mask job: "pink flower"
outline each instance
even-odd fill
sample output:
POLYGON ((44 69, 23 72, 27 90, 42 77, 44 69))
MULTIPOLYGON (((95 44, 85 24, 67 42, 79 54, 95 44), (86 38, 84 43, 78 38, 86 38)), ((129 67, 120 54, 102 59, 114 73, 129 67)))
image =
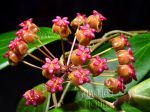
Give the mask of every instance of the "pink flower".
POLYGON ((93 10, 93 15, 98 16, 101 21, 107 20, 106 17, 105 17, 101 14, 95 10, 93 10))
POLYGON ((119 77, 118 80, 118 88, 123 94, 124 92, 125 86, 123 82, 123 78, 119 77))
POLYGON ((55 33, 59 34, 61 38, 65 38, 68 37, 69 34, 71 34, 71 31, 68 26, 69 22, 68 20, 67 22, 68 18, 66 17, 61 18, 60 16, 56 16, 56 19, 53 19, 52 22, 54 23, 52 27, 52 31, 55 33))
POLYGON ((107 61, 107 59, 102 59, 98 56, 96 56, 96 58, 91 59, 90 64, 89 62, 89 67, 94 76, 100 75, 104 70, 108 70, 107 61))
POLYGON ((55 77, 54 77, 48 81, 45 85, 48 91, 52 93, 54 93, 58 91, 62 91, 63 89, 62 84, 64 80, 63 78, 55 77))
POLYGON ((73 84, 77 85, 81 85, 85 83, 90 82, 90 78, 89 77, 90 71, 88 70, 84 70, 83 68, 79 68, 79 69, 74 71, 69 74, 69 78, 73 84))
POLYGON ((59 26, 67 26, 69 23, 70 22, 66 20, 68 20, 68 17, 65 17, 61 18, 60 16, 56 16, 56 17, 57 18, 52 20, 53 23, 58 25, 59 26))
POLYGON ((79 26, 85 23, 86 19, 86 15, 84 14, 82 15, 79 13, 78 12, 76 18, 73 19, 71 23, 71 27, 72 26, 75 28, 79 28, 79 26))
POLYGON ((44 102, 45 98, 42 92, 40 91, 35 90, 31 89, 32 90, 29 90, 26 92, 25 93, 23 96, 24 97, 26 101, 25 104, 27 105, 31 105, 36 106, 41 103, 44 102))
POLYGON ((27 20, 22 22, 22 23, 19 24, 20 27, 24 27, 29 25, 32 24, 33 18, 31 18, 27 20))
POLYGON ((74 50, 71 56, 71 62, 75 65, 80 65, 84 64, 87 60, 91 58, 90 51, 90 49, 80 45, 78 48, 79 49, 74 50))
POLYGON ((11 50, 13 50, 16 46, 18 41, 19 42, 23 40, 19 37, 16 37, 14 40, 10 41, 8 48, 11 50))
POLYGON ((45 61, 45 63, 42 67, 43 69, 48 71, 50 75, 54 75, 60 68, 59 61, 58 63, 58 58, 53 59, 52 62, 49 58, 45 58, 46 63, 45 61))

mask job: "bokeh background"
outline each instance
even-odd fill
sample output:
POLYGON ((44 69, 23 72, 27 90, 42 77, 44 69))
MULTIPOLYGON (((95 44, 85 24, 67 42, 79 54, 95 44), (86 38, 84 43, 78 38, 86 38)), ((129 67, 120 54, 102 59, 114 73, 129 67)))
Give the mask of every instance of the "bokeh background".
MULTIPOLYGON (((70 21, 75 17, 77 12, 79 12, 83 14, 90 15, 94 9, 100 12, 109 19, 104 23, 102 34, 105 32, 116 29, 125 30, 141 30, 145 29, 150 30, 150 0, 0 0, 0 33, 2 33, 13 30, 19 29, 18 24, 25 20, 30 18, 34 18, 34 22, 39 26, 44 26, 51 27, 52 23, 50 21, 58 15, 63 17, 68 16, 70 21)), ((47 81, 41 76, 41 72, 26 66, 26 65, 21 64, 16 67, 8 67, 0 71, 0 112, 15 112, 16 107, 18 102, 22 95, 25 91, 42 82, 47 81)), ((59 47, 58 42, 55 42, 47 46, 54 50, 51 51, 57 56, 61 55, 60 49, 55 49, 59 47)), ((26 59, 32 61, 28 56, 26 59)), ((33 53, 38 54, 38 52, 36 51, 33 53)))

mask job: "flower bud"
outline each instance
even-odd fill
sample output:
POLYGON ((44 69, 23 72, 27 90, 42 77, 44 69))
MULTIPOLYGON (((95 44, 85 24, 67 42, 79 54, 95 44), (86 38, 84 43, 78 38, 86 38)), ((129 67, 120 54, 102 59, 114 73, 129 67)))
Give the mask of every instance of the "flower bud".
POLYGON ((25 21, 18 25, 24 28, 25 28, 29 29, 27 30, 33 33, 37 33, 39 30, 39 29, 33 22, 32 24, 33 19, 31 18, 25 21))
POLYGON ((103 15, 99 13, 95 10, 93 10, 93 15, 91 15, 87 18, 86 23, 90 25, 90 27, 95 29, 97 31, 95 32, 100 32, 102 28, 102 21, 106 20, 106 19, 103 15))
POLYGON ((7 51, 4 55, 4 58, 8 58, 9 62, 10 65, 14 66, 18 64, 18 62, 22 61, 21 60, 21 57, 17 56, 12 50, 7 51))
POLYGON ((79 68, 79 69, 74 71, 70 73, 68 77, 73 84, 76 85, 81 85, 90 81, 90 80, 89 76, 90 72, 89 70, 85 70, 81 68, 79 68))
POLYGON ((23 41, 25 41, 27 43, 33 43, 34 41, 34 39, 37 35, 31 32, 26 29, 20 29, 17 33, 16 31, 16 36, 21 37, 23 41))
POLYGON ((51 79, 47 82, 46 81, 45 87, 48 89, 46 90, 52 93, 54 93, 58 91, 62 91, 63 89, 62 84, 64 80, 63 78, 55 77, 54 77, 51 79))
POLYGON ((88 48, 83 47, 85 46, 79 46, 78 49, 74 50, 71 55, 71 60, 72 64, 76 65, 76 66, 84 64, 87 60, 88 59, 92 58, 91 57, 90 53, 90 49, 88 48))
POLYGON ((88 65, 90 70, 93 74, 93 76, 97 76, 101 74, 104 70, 108 70, 107 61, 106 59, 101 59, 98 55, 97 57, 90 60, 89 65, 88 65))
POLYGON ((27 44, 23 41, 22 40, 21 38, 17 37, 12 41, 10 42, 8 48, 14 52, 15 54, 21 57, 24 56, 27 52, 28 48, 27 44))
POLYGON ((68 26, 69 22, 68 20, 67 22, 68 18, 67 17, 63 17, 61 20, 61 17, 57 16, 56 15, 56 19, 53 19, 52 22, 54 23, 52 27, 52 31, 55 33, 59 34, 61 38, 65 38, 68 37, 69 34, 71 34, 71 32, 68 26))
POLYGON ((109 78, 105 80, 104 83, 105 86, 109 88, 107 89, 109 89, 111 93, 115 94, 119 92, 119 91, 124 92, 125 87, 123 83, 123 80, 121 78, 117 79, 113 78, 109 78))
POLYGON ((27 105, 31 105, 36 106, 39 104, 43 103, 45 100, 44 94, 40 91, 31 89, 32 90, 29 90, 26 92, 25 93, 23 96, 25 98, 26 102, 25 104, 27 105))
POLYGON ((86 46, 89 44, 93 37, 94 39, 95 35, 94 32, 96 31, 92 28, 89 28, 91 27, 87 24, 83 26, 80 26, 80 27, 79 31, 78 28, 75 34, 76 37, 79 42, 79 44, 86 46))
POLYGON ((129 47, 128 51, 124 50, 121 50, 117 51, 117 57, 120 65, 121 64, 122 65, 127 64, 134 61, 134 57, 133 57, 131 49, 129 47))
POLYGON ((77 29, 78 28, 85 23, 86 19, 86 16, 84 15, 79 14, 81 13, 77 13, 77 15, 75 19, 73 19, 70 25, 74 28, 77 29))
POLYGON ((125 77, 130 77, 134 79, 135 81, 136 79, 136 77, 134 68, 132 64, 128 64, 130 65, 118 65, 117 72, 120 77, 128 79, 125 77))
POLYGON ((125 46, 129 46, 129 44, 127 38, 122 34, 118 37, 116 37, 111 40, 112 46, 116 51, 124 49, 125 46))

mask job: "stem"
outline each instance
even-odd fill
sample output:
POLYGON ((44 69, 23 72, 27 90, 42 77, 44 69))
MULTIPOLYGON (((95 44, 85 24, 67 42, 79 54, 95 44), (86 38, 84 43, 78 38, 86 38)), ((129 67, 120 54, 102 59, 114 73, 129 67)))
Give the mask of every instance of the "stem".
POLYGON ((54 106, 57 107, 57 103, 56 94, 54 93, 52 93, 52 98, 54 106))
POLYGON ((64 61, 63 59, 64 66, 65 64, 66 66, 66 59, 65 52, 63 39, 61 37, 61 44, 63 56, 64 61))
POLYGON ((110 77, 115 77, 117 75, 108 75, 107 73, 103 73, 99 76, 110 77))
POLYGON ((42 42, 38 36, 36 36, 36 38, 38 41, 42 46, 49 54, 51 56, 54 58, 56 57, 46 48, 46 47, 42 42))
POLYGON ((113 104, 113 103, 107 101, 99 97, 98 97, 90 92, 86 89, 83 87, 79 85, 80 86, 77 86, 80 90, 92 98, 105 104, 112 108, 115 108, 113 104))
POLYGON ((42 68, 30 63, 26 61, 22 61, 23 63, 34 68, 42 70, 42 68))
MULTIPOLYGON (((65 90, 64 90, 58 103, 58 107, 60 107, 63 100, 69 87, 71 83, 72 82, 68 82, 65 88, 65 90)), ((68 57, 67 64, 66 63, 67 67, 69 65, 72 52, 75 45, 76 40, 76 36, 73 41, 73 44, 72 44, 70 52, 68 57)))
POLYGON ((114 102, 114 106, 117 107, 118 107, 125 102, 129 101, 130 99, 130 98, 129 94, 126 94, 120 97, 114 102))
POLYGON ((51 59, 53 59, 48 55, 40 48, 34 43, 33 43, 36 48, 43 54, 47 57, 51 59))
POLYGON ((91 57, 97 57, 95 56, 101 55, 111 50, 112 48, 113 47, 109 48, 91 57))
POLYGON ((38 61, 42 63, 46 63, 44 61, 32 54, 28 53, 27 53, 29 56, 38 61))
POLYGON ((49 110, 53 108, 54 107, 56 106, 54 105, 50 107, 49 106, 49 110))
POLYGON ((107 60, 107 62, 111 62, 118 61, 118 58, 114 58, 114 59, 107 60))
POLYGON ((58 103, 58 107, 60 107, 63 100, 69 87, 71 83, 70 81, 69 81, 66 86, 64 90, 58 103))
POLYGON ((73 44, 72 44, 70 52, 68 58, 67 63, 67 67, 69 65, 72 52, 76 41, 76 35, 73 41, 73 44))
POLYGON ((90 82, 90 84, 103 86, 105 85, 102 83, 94 82, 90 82))

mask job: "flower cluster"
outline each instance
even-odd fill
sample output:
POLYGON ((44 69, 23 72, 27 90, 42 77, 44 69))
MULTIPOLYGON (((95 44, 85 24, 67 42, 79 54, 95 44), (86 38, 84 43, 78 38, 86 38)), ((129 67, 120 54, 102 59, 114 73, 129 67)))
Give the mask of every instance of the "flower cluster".
MULTIPOLYGON (((19 62, 22 61, 27 52, 29 43, 34 43, 34 40, 37 39, 43 47, 45 51, 39 48, 38 49, 46 56, 44 61, 37 57, 32 55, 33 58, 41 62, 44 64, 40 67, 27 62, 25 63, 31 66, 42 70, 42 75, 49 80, 45 83, 45 87, 48 92, 55 93, 63 90, 63 86, 64 80, 70 81, 73 85, 77 86, 82 85, 86 83, 94 84, 90 79, 90 74, 94 77, 101 75, 104 71, 109 70, 107 63, 110 62, 106 59, 100 57, 98 53, 94 56, 91 56, 91 48, 90 44, 91 40, 95 37, 95 33, 101 32, 102 26, 102 22, 107 19, 101 14, 94 10, 93 9, 93 14, 88 17, 86 15, 78 13, 76 17, 72 21, 70 25, 75 29, 76 29, 74 41, 72 45, 71 52, 70 50, 68 57, 63 51, 63 62, 60 58, 60 60, 51 54, 51 53, 42 43, 40 39, 37 35, 39 29, 33 22, 32 24, 32 19, 27 20, 18 25, 23 28, 16 32, 16 38, 12 41, 10 43, 8 47, 9 49, 5 55, 8 58, 11 65, 15 65, 19 62), (79 46, 76 48, 74 48, 77 39, 79 46), (47 51, 47 53, 44 52, 47 51)), ((116 78, 109 78, 104 81, 104 85, 109 88, 112 93, 124 92, 125 86, 124 84, 129 83, 132 79, 136 79, 135 71, 132 63, 134 59, 130 44, 129 43, 127 38, 121 33, 120 36, 116 37, 111 40, 112 46, 114 48, 119 64, 116 69, 117 69, 118 77, 116 78), (128 47, 128 50, 125 48, 128 47)), ((71 33, 69 26, 69 22, 67 17, 62 17, 56 16, 56 19, 51 20, 53 21, 52 31, 60 36, 63 43, 63 39, 68 37, 71 33)), ((27 90, 23 96, 26 101, 26 105, 31 105, 35 106, 45 101, 44 95, 41 91, 33 90, 27 90)))
POLYGON ((117 57, 119 64, 117 67, 118 79, 112 78, 105 80, 105 85, 109 88, 112 93, 116 93, 120 91, 119 90, 123 92, 125 88, 124 84, 126 84, 132 81, 132 77, 135 80, 137 80, 134 68, 132 62, 134 62, 134 57, 132 52, 131 47, 126 37, 124 37, 126 36, 122 34, 121 33, 119 37, 116 37, 111 40, 113 48, 115 49, 117 57), (129 47, 128 50, 125 50, 125 47, 129 47), (112 83, 114 84, 109 84, 112 83))
POLYGON ((36 33, 38 32, 38 27, 33 23, 32 22, 32 18, 30 19, 25 21, 18 25, 21 27, 23 27, 18 31, 16 33, 16 38, 10 42, 8 46, 8 50, 4 56, 6 58, 8 58, 11 65, 17 65, 19 61, 20 62, 23 58, 26 53, 27 53, 28 47, 28 43, 29 43, 33 42, 35 37, 37 37, 36 33))

